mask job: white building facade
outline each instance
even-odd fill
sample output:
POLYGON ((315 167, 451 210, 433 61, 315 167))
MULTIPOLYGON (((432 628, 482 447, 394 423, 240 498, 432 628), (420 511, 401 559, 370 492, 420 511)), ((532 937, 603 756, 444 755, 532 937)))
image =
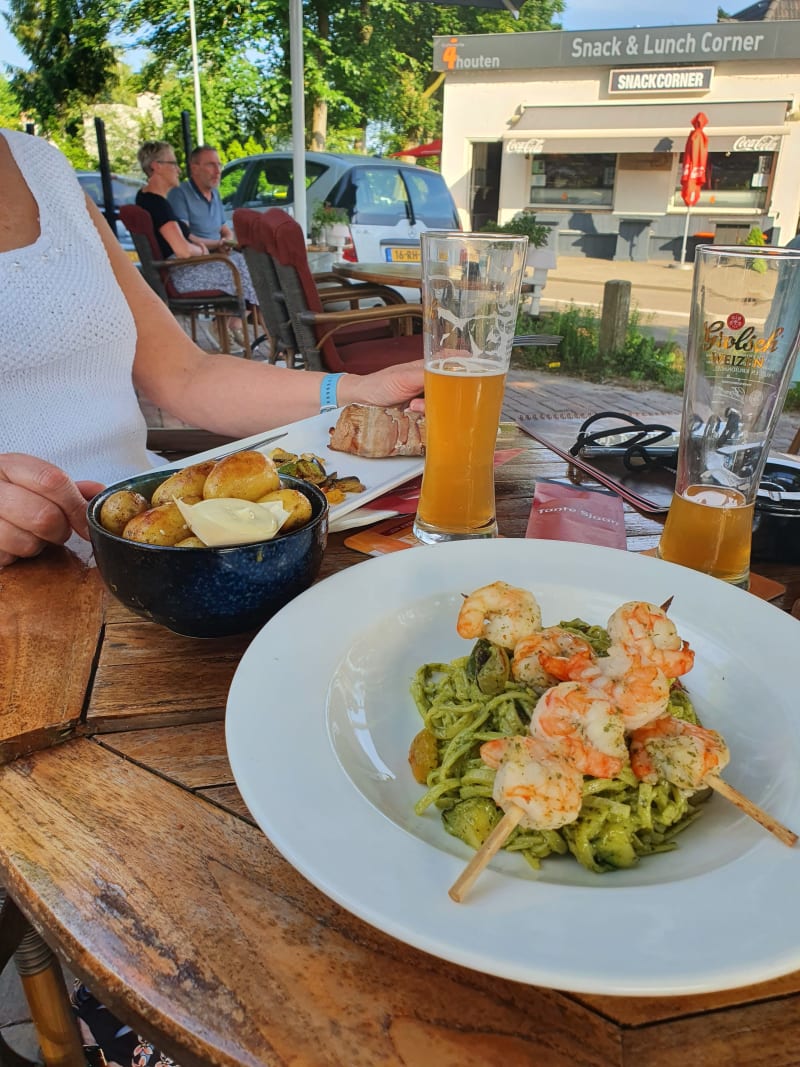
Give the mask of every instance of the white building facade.
POLYGON ((445 72, 442 171, 455 197, 465 228, 480 228, 489 218, 504 222, 525 209, 558 231, 558 253, 630 260, 679 259, 685 233, 690 255, 699 241, 741 243, 753 225, 764 230, 770 243, 784 244, 797 232, 800 213, 800 20, 569 32, 554 31, 434 38, 434 69, 445 72), (709 155, 707 184, 689 216, 680 194, 681 161, 692 118, 699 112, 706 114, 709 155))

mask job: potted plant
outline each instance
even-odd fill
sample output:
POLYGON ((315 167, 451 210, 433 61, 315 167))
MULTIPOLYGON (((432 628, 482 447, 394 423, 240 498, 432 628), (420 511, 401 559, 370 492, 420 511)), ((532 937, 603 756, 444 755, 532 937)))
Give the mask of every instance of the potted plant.
POLYGON ((542 223, 537 223, 535 213, 523 211, 514 216, 511 220, 501 224, 496 222, 487 222, 481 232, 496 233, 501 233, 510 235, 527 236, 529 240, 529 247, 537 248, 545 246, 548 242, 550 227, 542 223))
MULTIPOLYGON (((764 247, 767 243, 766 237, 760 227, 756 226, 752 226, 748 233, 744 243, 745 246, 756 247, 764 247)), ((762 259, 752 259, 749 264, 751 269, 760 273, 766 272, 767 268, 767 263, 762 259)))
POLYGON ((481 232, 524 236, 528 237, 528 250, 526 260, 526 284, 534 286, 523 298, 523 309, 527 314, 534 315, 538 314, 542 290, 546 282, 547 273, 556 267, 555 237, 556 233, 550 225, 537 222, 534 212, 522 211, 505 223, 489 222, 484 225, 481 232))
POLYGON ((326 201, 317 203, 312 214, 310 225, 311 238, 314 244, 322 244, 326 246, 341 247, 349 234, 348 224, 349 220, 346 209, 333 207, 326 201))

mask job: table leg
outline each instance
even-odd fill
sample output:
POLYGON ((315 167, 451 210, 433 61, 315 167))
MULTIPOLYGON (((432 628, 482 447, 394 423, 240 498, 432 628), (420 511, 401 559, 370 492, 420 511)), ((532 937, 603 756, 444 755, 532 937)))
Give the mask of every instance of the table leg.
MULTIPOLYGON (((60 965, 54 954, 25 918, 4 890, 0 888, 0 971, 13 953, 45 1064, 49 1067, 85 1067, 86 1059, 76 1020, 71 1007, 60 965)), ((19 1064, 27 1062, 4 1048, 0 1048, 0 1058, 19 1064)))

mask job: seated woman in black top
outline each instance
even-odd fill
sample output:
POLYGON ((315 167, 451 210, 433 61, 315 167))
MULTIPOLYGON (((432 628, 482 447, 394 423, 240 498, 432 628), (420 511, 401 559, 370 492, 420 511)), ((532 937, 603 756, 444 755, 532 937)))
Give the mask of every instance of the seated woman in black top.
MULTIPOLYGON (((180 184, 180 170, 172 145, 163 141, 153 141, 142 144, 137 155, 142 168, 148 180, 136 196, 136 204, 146 210, 153 219, 156 237, 164 259, 208 255, 208 250, 205 245, 190 241, 188 225, 177 218, 166 197, 167 192, 180 184)), ((224 263, 215 260, 206 264, 191 265, 171 273, 172 280, 179 292, 215 290, 235 295, 233 275, 224 263)), ((230 252, 229 257, 235 264, 240 274, 243 294, 249 304, 256 306, 258 302, 243 256, 237 252, 230 252)), ((242 327, 242 322, 232 319, 230 323, 235 336, 242 327)))

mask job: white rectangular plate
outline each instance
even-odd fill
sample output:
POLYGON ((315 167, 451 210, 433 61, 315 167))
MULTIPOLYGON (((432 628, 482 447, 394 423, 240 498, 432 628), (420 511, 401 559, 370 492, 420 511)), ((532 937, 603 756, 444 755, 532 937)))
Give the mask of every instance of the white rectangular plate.
MULTIPOLYGON (((332 450, 328 446, 330 429, 334 427, 340 413, 338 409, 248 437, 157 468, 162 469, 182 468, 207 459, 214 459, 282 433, 287 435, 258 449, 266 454, 279 447, 293 453, 312 452, 322 459, 328 474, 336 472, 340 477, 357 476, 366 488, 362 493, 348 494, 343 502, 330 507, 329 522, 331 530, 344 529, 355 524, 340 521, 342 517, 421 473, 424 460, 420 457, 394 457, 386 459, 370 459, 332 450)), ((388 516, 386 512, 374 511, 374 517, 367 515, 358 525, 376 521, 388 516)))

